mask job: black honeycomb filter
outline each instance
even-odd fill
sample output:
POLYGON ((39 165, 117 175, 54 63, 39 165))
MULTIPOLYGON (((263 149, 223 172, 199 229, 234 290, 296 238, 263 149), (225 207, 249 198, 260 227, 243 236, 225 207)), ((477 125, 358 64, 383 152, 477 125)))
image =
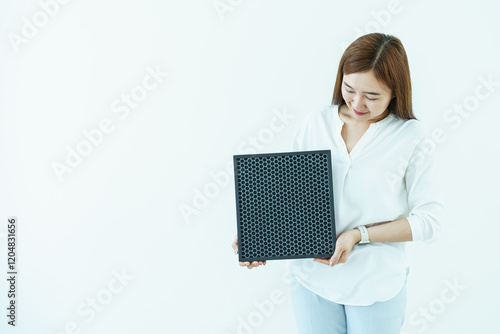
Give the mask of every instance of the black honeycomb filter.
POLYGON ((234 155, 235 184, 239 258, 239 262, 303 258, 322 258, 331 257, 334 252, 336 238, 333 199, 331 156, 330 150, 240 155, 234 155))

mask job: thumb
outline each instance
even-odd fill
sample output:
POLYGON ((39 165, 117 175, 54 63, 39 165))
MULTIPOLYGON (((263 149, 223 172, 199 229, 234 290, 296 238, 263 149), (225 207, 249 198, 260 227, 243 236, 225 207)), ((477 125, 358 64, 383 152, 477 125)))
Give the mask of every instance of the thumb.
POLYGON ((336 248, 334 253, 329 262, 329 265, 332 266, 338 263, 339 260, 343 252, 344 251, 339 248, 336 248))

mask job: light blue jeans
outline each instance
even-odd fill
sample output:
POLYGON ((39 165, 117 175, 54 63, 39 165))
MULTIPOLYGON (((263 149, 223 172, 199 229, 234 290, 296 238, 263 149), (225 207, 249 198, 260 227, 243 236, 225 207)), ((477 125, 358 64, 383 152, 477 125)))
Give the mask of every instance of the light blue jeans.
POLYGON ((292 274, 291 281, 291 297, 299 334, 399 334, 404 321, 406 306, 406 280, 400 292, 393 298, 384 302, 377 302, 369 306, 353 306, 338 304, 323 298, 312 292, 297 281, 292 274))

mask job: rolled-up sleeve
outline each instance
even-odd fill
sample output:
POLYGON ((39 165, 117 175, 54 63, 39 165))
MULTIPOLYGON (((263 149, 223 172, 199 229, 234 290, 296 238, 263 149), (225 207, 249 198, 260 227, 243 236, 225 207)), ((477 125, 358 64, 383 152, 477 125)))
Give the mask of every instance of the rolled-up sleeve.
POLYGON ((411 229, 413 241, 423 241, 429 243, 436 241, 442 232, 445 209, 442 199, 442 189, 440 185, 440 173, 435 158, 436 145, 427 134, 417 143, 410 157, 405 174, 405 181, 408 197, 409 216, 407 218, 411 229))

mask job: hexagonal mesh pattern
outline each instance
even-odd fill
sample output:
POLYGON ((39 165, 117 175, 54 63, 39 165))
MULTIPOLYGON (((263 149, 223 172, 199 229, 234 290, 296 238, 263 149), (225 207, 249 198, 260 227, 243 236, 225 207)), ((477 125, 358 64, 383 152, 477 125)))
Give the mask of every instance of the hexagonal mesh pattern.
POLYGON ((334 253, 335 239, 335 228, 330 150, 248 155, 234 155, 234 161, 238 235, 239 260, 243 261, 323 257, 329 257, 334 253))

